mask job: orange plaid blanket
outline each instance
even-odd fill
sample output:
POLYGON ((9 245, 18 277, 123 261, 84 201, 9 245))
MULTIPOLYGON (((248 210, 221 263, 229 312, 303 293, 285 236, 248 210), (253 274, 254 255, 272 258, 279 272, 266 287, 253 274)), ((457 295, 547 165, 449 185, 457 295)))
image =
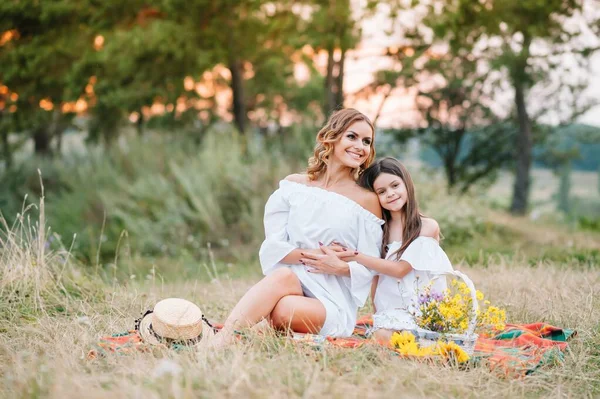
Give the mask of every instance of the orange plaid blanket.
MULTIPOLYGON (((484 365, 507 376, 520 376, 529 374, 545 365, 560 363, 564 360, 564 353, 568 346, 567 341, 576 335, 576 331, 556 327, 543 323, 531 324, 508 324, 505 330, 492 337, 480 337, 476 344, 474 354, 469 362, 474 365, 484 365)), ((137 331, 133 330, 127 332, 100 338, 94 349, 88 353, 88 358, 91 359, 111 353, 122 354, 128 354, 137 351, 149 351, 151 346, 142 341, 137 331)), ((366 345, 377 345, 376 341, 366 339, 366 330, 373 325, 371 316, 367 315, 358 320, 352 337, 342 338, 325 337, 309 334, 294 334, 294 340, 319 346, 326 342, 333 346, 343 348, 356 348, 366 345)), ((215 324, 215 329, 220 329, 223 325, 215 324)), ((173 349, 178 350, 183 348, 176 345, 173 349)))
MULTIPOLYGON (((529 324, 507 324, 504 330, 492 337, 481 337, 477 340, 474 353, 471 360, 471 365, 485 364, 492 370, 497 371, 507 376, 520 376, 529 374, 545 365, 561 363, 564 359, 564 353, 568 347, 567 341, 576 335, 576 330, 564 329, 540 322, 529 324)), ((328 337, 328 341, 335 346, 350 348, 360 347, 368 342, 374 345, 374 341, 365 340, 367 329, 372 326, 372 315, 366 315, 357 321, 353 336, 348 338, 334 338, 328 337)))

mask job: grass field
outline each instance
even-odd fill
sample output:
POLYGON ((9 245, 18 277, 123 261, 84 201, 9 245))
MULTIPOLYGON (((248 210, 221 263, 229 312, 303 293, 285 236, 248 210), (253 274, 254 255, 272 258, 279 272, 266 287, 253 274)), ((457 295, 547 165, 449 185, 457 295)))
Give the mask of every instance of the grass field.
POLYGON ((486 269, 465 269, 473 278, 476 284, 498 303, 507 307, 510 320, 518 322, 541 320, 578 329, 579 335, 572 344, 564 365, 544 370, 524 379, 514 380, 490 373, 483 367, 467 371, 419 363, 398 358, 381 349, 365 348, 356 350, 329 348, 321 352, 293 345, 287 340, 273 336, 253 337, 248 343, 217 354, 204 352, 179 354, 162 351, 87 361, 86 354, 99 335, 127 330, 142 310, 150 306, 158 299, 170 296, 182 296, 202 305, 205 312, 213 318, 221 319, 252 282, 226 279, 201 284, 191 281, 164 285, 157 281, 103 289, 105 296, 100 300, 73 300, 60 316, 41 314, 33 318, 20 318, 5 326, 0 344, 2 387, 0 393, 3 397, 176 397, 317 397, 321 396, 344 397, 406 396, 415 397, 528 397, 537 396, 566 397, 593 397, 600 394, 600 338, 598 322, 600 282, 596 271, 571 271, 547 265, 523 269, 519 264, 499 264, 486 269))
MULTIPOLYGON (((189 165, 187 175, 167 163, 168 156, 147 145, 126 154, 98 168, 80 168, 83 177, 71 181, 88 189, 81 192, 66 192, 47 207, 63 207, 56 220, 85 224, 98 218, 86 219, 72 211, 70 203, 82 203, 80 215, 88 215, 87 201, 98 197, 117 200, 122 187, 129 187, 122 213, 130 218, 131 246, 151 240, 168 245, 168 251, 147 255, 139 248, 128 249, 129 238, 116 231, 110 248, 126 248, 107 261, 96 256, 101 250, 93 246, 89 257, 75 257, 68 249, 70 245, 47 247, 49 235, 42 201, 39 210, 0 230, 0 397, 6 398, 255 397, 588 397, 600 397, 600 232, 581 230, 553 216, 552 194, 556 189, 556 179, 546 171, 534 171, 533 208, 543 207, 542 217, 514 218, 497 207, 510 199, 510 178, 504 175, 487 193, 461 199, 448 196, 442 184, 417 173, 414 177, 425 212, 439 220, 445 237, 444 246, 456 268, 467 273, 492 302, 506 309, 509 323, 543 322, 578 330, 562 365, 545 368, 523 379, 507 378, 480 366, 467 370, 402 359, 374 345, 353 350, 327 347, 321 351, 298 345, 271 332, 259 336, 249 331, 250 340, 219 353, 160 351, 87 360, 87 354, 101 336, 131 330, 135 319, 160 299, 171 296, 182 297, 198 303, 210 320, 221 321, 247 289, 261 277, 256 257, 264 199, 279 177, 293 167, 279 162, 262 160, 248 167, 218 160, 236 159, 235 146, 228 146, 220 156, 212 146, 203 154, 187 158, 185 152, 176 152, 180 165, 189 165), (209 233, 222 237, 231 227, 219 219, 222 200, 215 188, 225 192, 253 178, 249 187, 258 186, 235 227, 248 239, 205 248, 193 239, 198 232, 190 229, 181 240, 187 247, 178 247, 179 230, 206 224, 209 233), (229 169, 223 189, 207 178, 225 166, 229 169), (97 192, 89 175, 108 185, 97 192), (128 185, 118 184, 124 169, 129 173, 128 185), (213 187, 214 197, 205 198, 205 186, 213 187), (191 205, 187 212, 179 212, 188 201, 191 205), (169 187, 174 175, 180 184, 169 187), (162 182, 162 191, 156 191, 156 182, 162 182), (205 221, 219 221, 218 227, 205 221), (125 213, 142 209, 137 215, 125 213)), ((597 174, 574 174, 573 193, 584 198, 598 198, 597 174)))
MULTIPOLYGON (((486 264, 457 264, 493 302, 507 309, 509 321, 517 323, 539 321, 576 329, 579 334, 572 342, 563 365, 547 368, 523 379, 510 379, 481 367, 465 370, 401 359, 378 347, 354 349, 326 348, 322 351, 297 345, 286 339, 269 333, 261 337, 251 332, 249 341, 218 353, 204 351, 180 353, 161 351, 88 360, 85 356, 100 336, 128 330, 143 311, 162 298, 173 296, 184 297, 200 305, 210 319, 223 320, 236 301, 260 276, 243 266, 238 274, 237 265, 198 267, 197 278, 162 279, 156 275, 109 283, 95 275, 82 273, 78 265, 66 259, 68 253, 46 253, 33 226, 30 230, 14 228, 3 240, 0 321, 0 396, 26 398, 112 397, 174 397, 387 397, 392 396, 425 397, 597 397, 600 393, 600 276, 597 267, 547 260, 531 264, 526 254, 509 258, 499 254, 490 257, 486 264)), ((541 246, 563 246, 565 251, 571 250, 565 242, 572 232, 553 226, 552 237, 538 234, 535 229, 549 230, 547 226, 531 226, 527 219, 512 219, 503 222, 515 231, 531 233, 529 239, 541 246)), ((577 240, 589 251, 600 250, 600 239, 588 235, 589 240, 577 240)))

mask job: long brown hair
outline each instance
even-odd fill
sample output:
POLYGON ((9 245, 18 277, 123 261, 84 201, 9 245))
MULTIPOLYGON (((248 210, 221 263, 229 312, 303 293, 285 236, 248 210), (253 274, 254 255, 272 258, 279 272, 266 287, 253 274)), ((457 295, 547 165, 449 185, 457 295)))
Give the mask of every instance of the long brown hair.
POLYGON ((368 158, 360 167, 353 170, 353 174, 356 179, 362 170, 369 166, 375 157, 374 139, 375 133, 374 126, 367 116, 356 110, 351 108, 336 111, 332 114, 327 122, 318 133, 316 139, 317 143, 314 150, 314 155, 309 158, 307 172, 310 181, 314 181, 327 170, 328 160, 334 148, 334 144, 347 129, 355 122, 364 121, 371 127, 373 134, 370 146, 370 152, 368 158))
MULTIPOLYGON (((413 181, 407 169, 401 162, 394 158, 390 157, 386 157, 378 160, 361 174, 359 179, 358 184, 367 189, 375 191, 373 185, 376 179, 383 173, 394 175, 402 179, 406 187, 407 193, 407 199, 405 205, 402 210, 404 219, 402 235, 402 244, 399 250, 395 251, 396 259, 398 261, 404 251, 420 234, 422 223, 421 218, 425 216, 420 213, 413 181)), ((381 251, 383 257, 385 254, 385 248, 388 242, 390 233, 389 223, 391 220, 391 214, 387 209, 382 209, 385 222, 383 230, 383 239, 381 251)))

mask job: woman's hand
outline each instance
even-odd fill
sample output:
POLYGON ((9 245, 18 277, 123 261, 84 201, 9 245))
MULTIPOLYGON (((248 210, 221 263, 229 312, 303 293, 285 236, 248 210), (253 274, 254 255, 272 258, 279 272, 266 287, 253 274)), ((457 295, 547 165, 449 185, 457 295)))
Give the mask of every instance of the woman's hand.
POLYGON ((348 264, 337 256, 345 251, 337 252, 330 248, 325 246, 321 246, 320 249, 322 253, 320 254, 315 254, 307 252, 302 253, 303 258, 300 259, 300 263, 309 267, 308 272, 320 274, 328 274, 342 276, 350 276, 350 269, 348 264))

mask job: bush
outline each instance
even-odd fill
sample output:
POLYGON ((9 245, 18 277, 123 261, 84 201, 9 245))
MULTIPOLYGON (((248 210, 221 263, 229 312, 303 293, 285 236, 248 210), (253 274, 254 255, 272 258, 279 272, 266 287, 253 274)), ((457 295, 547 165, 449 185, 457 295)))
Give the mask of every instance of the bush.
MULTIPOLYGON (((51 183, 47 193, 50 224, 63 233, 63 240, 69 243, 75 238, 72 251, 88 263, 95 264, 97 258, 107 261, 124 249, 151 256, 175 255, 184 249, 193 256, 202 253, 209 242, 215 248, 247 244, 257 246, 263 238, 262 221, 264 204, 280 178, 292 172, 292 164, 298 165, 296 158, 283 155, 284 149, 276 143, 267 143, 272 151, 265 151, 266 144, 258 142, 247 146, 235 132, 213 130, 207 134, 199 145, 180 135, 172 136, 148 135, 143 138, 132 138, 106 151, 98 148, 89 150, 87 154, 44 163, 42 167, 43 176, 51 176, 51 183)), ((40 194, 31 183, 32 167, 22 167, 13 175, 10 191, 13 196, 5 195, 3 200, 8 206, 2 208, 6 217, 16 214, 17 199, 28 193, 34 200, 40 194)))

